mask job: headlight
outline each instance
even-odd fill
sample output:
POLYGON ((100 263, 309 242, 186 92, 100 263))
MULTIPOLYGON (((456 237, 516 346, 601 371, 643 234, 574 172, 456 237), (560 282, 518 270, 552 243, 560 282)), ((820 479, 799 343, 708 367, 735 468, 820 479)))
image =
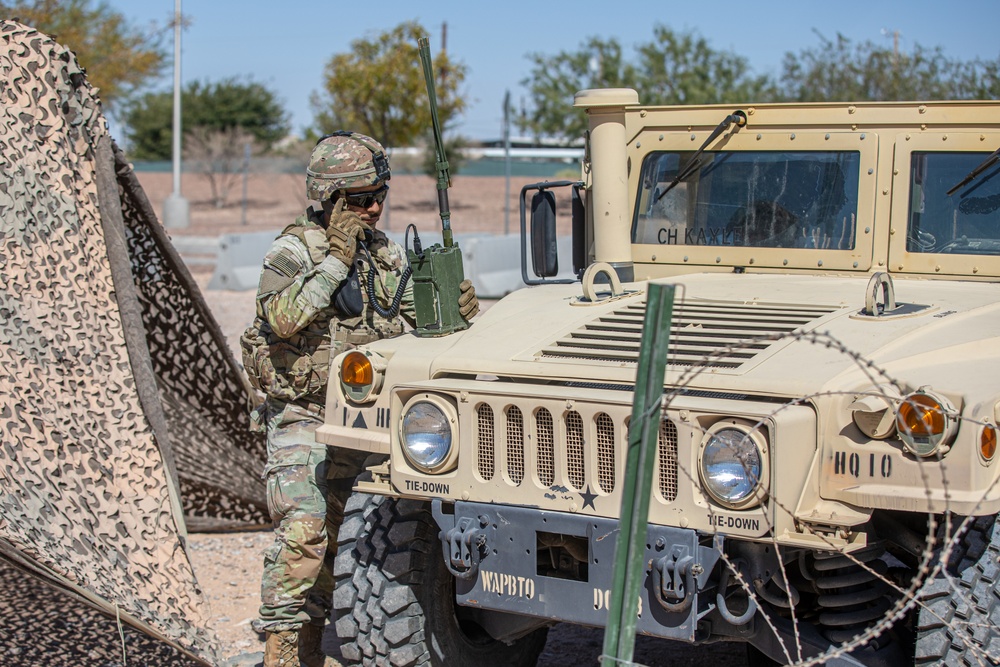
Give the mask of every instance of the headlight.
POLYGON ((896 426, 899 436, 907 450, 918 456, 925 457, 933 455, 943 447, 949 445, 957 429, 957 421, 954 417, 955 410, 947 399, 939 395, 922 391, 917 391, 904 397, 896 412, 896 426))
POLYGON ((352 350, 341 358, 339 374, 341 388, 344 394, 349 400, 359 403, 371 402, 376 397, 381 387, 385 366, 385 360, 375 353, 352 350))
POLYGON ((455 421, 452 409, 439 398, 424 395, 412 401, 405 407, 400 425, 400 437, 403 453, 411 464, 422 471, 431 473, 444 472, 453 466, 457 458, 457 448, 453 446, 453 438, 452 425, 455 421))
POLYGON ((745 509, 759 504, 763 496, 768 469, 766 444, 761 434, 748 426, 730 421, 723 421, 712 426, 707 432, 703 440, 699 458, 699 470, 703 485, 713 500, 724 506, 735 509, 745 509))

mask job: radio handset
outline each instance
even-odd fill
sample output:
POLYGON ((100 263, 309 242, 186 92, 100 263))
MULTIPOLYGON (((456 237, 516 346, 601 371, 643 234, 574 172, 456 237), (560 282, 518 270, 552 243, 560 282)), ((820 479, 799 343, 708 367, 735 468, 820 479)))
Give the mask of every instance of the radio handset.
MULTIPOLYGON (((408 266, 404 269, 395 293, 390 304, 389 308, 384 308, 378 301, 375 289, 375 280, 378 269, 370 253, 368 246, 375 243, 374 230, 367 228, 363 229, 364 239, 358 242, 360 252, 354 263, 353 271, 359 271, 366 260, 369 266, 367 278, 365 286, 368 303, 373 311, 383 318, 391 320, 398 316, 403 296, 413 270, 408 266), (359 256, 363 253, 364 257, 359 256)), ((361 296, 359 288, 357 297, 361 296)))

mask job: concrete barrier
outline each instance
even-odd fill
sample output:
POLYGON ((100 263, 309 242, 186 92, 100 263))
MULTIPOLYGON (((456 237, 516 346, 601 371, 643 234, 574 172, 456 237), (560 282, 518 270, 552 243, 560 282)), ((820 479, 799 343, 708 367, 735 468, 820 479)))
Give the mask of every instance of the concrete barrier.
MULTIPOLYGON (((462 250, 465 275, 472 280, 478 295, 487 298, 500 298, 527 285, 522 281, 520 235, 485 235, 466 238, 455 236, 462 250)), ((572 278, 571 236, 558 238, 559 273, 557 278, 572 278)), ((529 278, 531 273, 529 253, 529 278)))
POLYGON ((207 289, 241 291, 257 288, 264 256, 281 230, 235 234, 224 234, 219 237, 217 259, 214 272, 207 289))
MULTIPOLYGON (((458 234, 453 238, 462 250, 465 275, 474 283, 478 295, 484 298, 499 298, 524 286, 521 275, 520 235, 458 234)), ((243 291, 257 288, 263 257, 280 230, 239 234, 226 234, 219 237, 217 246, 218 251, 214 272, 207 289, 243 291)), ((558 278, 572 278, 571 237, 560 237, 558 241, 559 271, 558 278)), ((422 244, 425 249, 442 242, 440 232, 420 234, 422 244)), ((404 233, 390 232, 386 234, 402 246, 405 242, 404 233)), ((184 251, 178 250, 187 259, 184 251)))
POLYGON ((182 257, 186 265, 191 266, 197 265, 202 266, 215 265, 218 259, 220 238, 215 236, 175 236, 171 238, 172 245, 182 257))

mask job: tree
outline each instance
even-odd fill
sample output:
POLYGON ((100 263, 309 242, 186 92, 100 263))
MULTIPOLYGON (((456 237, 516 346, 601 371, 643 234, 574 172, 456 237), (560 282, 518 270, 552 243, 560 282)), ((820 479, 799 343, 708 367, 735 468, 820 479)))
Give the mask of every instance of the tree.
POLYGON ((692 32, 677 33, 663 26, 655 26, 654 41, 639 46, 638 83, 645 104, 716 104, 732 100, 755 101, 766 101, 775 97, 775 89, 766 76, 753 76, 746 59, 731 52, 713 50, 705 39, 692 32))
POLYGON ((208 180, 214 206, 219 209, 226 205, 231 188, 238 182, 245 160, 249 157, 260 153, 259 144, 251 133, 240 127, 236 126, 220 129, 203 126, 198 126, 185 133, 184 150, 184 157, 197 173, 201 173, 208 180))
POLYGON ((527 56, 533 63, 532 74, 521 83, 529 88, 533 107, 516 122, 520 129, 543 135, 574 139, 586 132, 587 119, 571 107, 574 94, 581 89, 604 87, 629 87, 637 89, 644 104, 698 104, 731 102, 909 100, 958 99, 995 99, 1000 97, 1000 61, 962 61, 948 58, 940 47, 931 48, 915 45, 911 53, 902 53, 867 41, 856 44, 839 33, 835 41, 818 34, 820 46, 785 55, 780 79, 754 74, 746 59, 734 53, 713 50, 705 39, 692 32, 677 32, 665 26, 655 26, 652 41, 637 46, 635 61, 626 60, 617 41, 590 38, 575 52, 561 52, 553 56, 535 53, 527 56))
MULTIPOLYGON (((129 103, 123 114, 123 118, 130 156, 139 159, 170 159, 172 152, 172 94, 167 92, 148 93, 129 103)), ((182 91, 182 110, 186 110, 182 91)))
MULTIPOLYGON (((229 78, 216 83, 191 82, 182 90, 182 125, 186 132, 198 128, 220 132, 239 128, 250 134, 260 145, 262 150, 269 150, 274 143, 287 135, 289 128, 287 114, 275 93, 263 85, 252 81, 242 82, 235 78, 229 78)), ((131 157, 143 159, 169 159, 171 155, 172 133, 172 92, 161 92, 144 94, 126 109, 124 119, 128 129, 131 157)))
POLYGON ((536 136, 549 135, 573 139, 581 137, 587 128, 587 121, 583 114, 572 110, 571 106, 574 94, 582 89, 610 87, 637 87, 639 81, 635 66, 623 60, 621 47, 615 39, 605 40, 591 36, 576 53, 563 51, 554 56, 535 53, 526 56, 534 63, 530 76, 521 82, 527 86, 532 99, 533 109, 515 121, 520 130, 531 132, 536 136))
POLYGON ((90 0, 0 0, 0 14, 20 18, 23 23, 52 36, 75 52, 80 65, 86 69, 89 82, 97 88, 104 107, 110 111, 116 103, 126 98, 151 79, 161 75, 166 56, 160 45, 162 33, 154 29, 147 33, 130 25, 122 14, 112 9, 103 1, 95 3, 90 0))
POLYGON ((927 48, 915 43, 911 53, 900 52, 868 41, 855 43, 839 33, 833 41, 814 30, 820 40, 819 47, 785 54, 781 79, 782 94, 786 99, 802 101, 924 100, 996 97, 1000 91, 997 75, 998 62, 960 61, 946 57, 940 47, 927 48))
POLYGON ((985 61, 978 59, 957 65, 955 75, 956 87, 963 98, 974 99, 1000 99, 1000 58, 993 61, 985 61))
MULTIPOLYGON (((360 132, 373 137, 387 147, 410 145, 423 136, 432 125, 426 87, 417 44, 418 38, 427 36, 426 30, 416 22, 406 22, 371 39, 359 39, 351 42, 351 52, 334 55, 325 67, 323 91, 312 94, 311 101, 320 135, 342 128, 360 132)), ((445 52, 433 57, 436 97, 440 122, 443 131, 453 123, 466 106, 458 91, 465 79, 466 67, 460 62, 450 60, 445 52)))
POLYGON ((676 32, 664 26, 655 26, 653 41, 636 46, 637 62, 630 62, 623 56, 621 46, 613 39, 606 41, 592 36, 575 52, 562 52, 552 57, 536 53, 527 56, 534 63, 531 75, 521 83, 529 87, 533 105, 531 112, 518 121, 518 126, 535 134, 557 136, 569 139, 580 137, 586 129, 587 121, 583 114, 571 109, 573 95, 581 89, 607 87, 626 87, 638 89, 642 101, 652 104, 685 104, 720 103, 730 99, 765 101, 774 97, 774 88, 766 76, 753 77, 745 60, 733 53, 714 51, 705 39, 692 32, 676 32))
MULTIPOLYGON (((444 138, 444 147, 450 175, 455 175, 459 173, 466 162, 466 158, 462 151, 469 143, 463 138, 458 136, 444 138)), ((437 151, 432 130, 426 134, 427 138, 427 143, 421 158, 421 170, 424 174, 437 178, 438 174, 437 165, 437 151)))

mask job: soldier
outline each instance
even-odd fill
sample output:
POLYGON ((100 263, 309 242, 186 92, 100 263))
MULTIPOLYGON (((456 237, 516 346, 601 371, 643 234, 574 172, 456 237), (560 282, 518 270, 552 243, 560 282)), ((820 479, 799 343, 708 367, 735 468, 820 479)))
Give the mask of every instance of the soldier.
MULTIPOLYGON (((267 463, 265 469, 268 508, 275 527, 275 542, 265 551, 260 611, 253 628, 266 634, 264 667, 321 666, 326 660, 320 648, 323 626, 331 610, 333 581, 331 569, 344 508, 357 475, 364 469, 365 455, 316 443, 315 430, 322 424, 330 359, 348 348, 404 332, 404 322, 414 325, 412 290, 403 277, 407 262, 404 250, 376 227, 388 192, 390 171, 386 153, 380 143, 362 134, 340 131, 322 138, 311 153, 306 180, 307 198, 321 204, 320 210, 313 206, 280 234, 265 257, 256 300, 256 318, 241 339, 245 367, 252 384, 267 395, 263 404, 253 412, 254 425, 267 433, 267 463), (369 271, 376 271, 376 305, 371 305, 365 287, 369 271)), ((461 316, 470 320, 478 311, 478 301, 470 281, 464 281, 459 301, 461 316)))

